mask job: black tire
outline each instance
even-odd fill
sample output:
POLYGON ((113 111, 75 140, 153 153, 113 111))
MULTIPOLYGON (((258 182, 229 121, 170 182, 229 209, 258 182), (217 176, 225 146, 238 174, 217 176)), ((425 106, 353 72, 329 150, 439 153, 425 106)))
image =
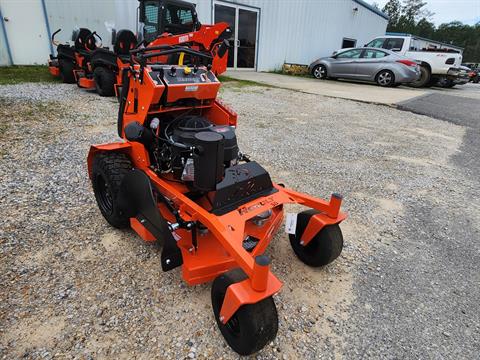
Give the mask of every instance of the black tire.
POLYGON ((129 226, 129 218, 123 214, 119 208, 117 198, 121 183, 125 174, 132 170, 132 166, 131 162, 125 154, 119 153, 100 153, 94 157, 92 168, 92 185, 97 203, 102 214, 109 224, 117 228, 125 228, 129 226))
POLYGON ((59 69, 61 78, 64 83, 68 83, 71 84, 76 82, 75 77, 73 71, 75 66, 73 62, 71 60, 63 59, 59 59, 59 69))
POLYGON ((447 88, 453 88, 456 84, 451 80, 447 80, 443 83, 442 87, 447 88))
POLYGON ((257 303, 245 305, 241 306, 228 322, 224 325, 220 320, 220 311, 228 286, 244 280, 248 277, 244 273, 241 269, 237 268, 225 273, 217 277, 212 284, 211 296, 214 315, 218 326, 228 345, 236 352, 241 355, 250 355, 260 350, 271 341, 275 338, 278 330, 278 314, 272 297, 269 297, 257 303))
POLYGON ((376 75, 375 80, 378 85, 382 87, 391 87, 395 85, 395 78, 394 73, 388 70, 382 70, 376 75))
POLYGON ((95 68, 94 73, 94 77, 97 93, 101 96, 109 97, 115 95, 114 85, 116 81, 116 77, 113 71, 110 69, 101 66, 95 68))
POLYGON ((321 64, 317 65, 312 69, 312 75, 317 79, 322 79, 322 80, 327 78, 327 69, 325 65, 321 64))
POLYGON ((409 83, 409 86, 416 88, 419 88, 427 86, 430 82, 431 78, 431 73, 430 69, 423 65, 420 66, 421 75, 419 79, 417 81, 409 83))
POLYGON ((332 262, 340 255, 343 248, 343 238, 342 233, 338 224, 325 226, 306 246, 301 245, 300 242, 301 237, 312 215, 319 213, 315 210, 308 210, 298 214, 297 219, 297 226, 295 234, 290 234, 289 237, 292 248, 299 259, 304 263, 312 267, 318 267, 326 265, 332 262))
POLYGON ((478 75, 477 77, 473 78, 472 82, 477 84, 477 82, 478 84, 480 80, 478 75))
POLYGON ((431 76, 430 81, 423 87, 427 87, 429 88, 437 85, 438 81, 439 81, 438 77, 434 76, 431 76))

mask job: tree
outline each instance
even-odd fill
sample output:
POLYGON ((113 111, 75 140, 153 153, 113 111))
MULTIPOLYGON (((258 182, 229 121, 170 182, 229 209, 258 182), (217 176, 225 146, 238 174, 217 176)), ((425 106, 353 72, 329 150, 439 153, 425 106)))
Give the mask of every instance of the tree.
POLYGON ((382 11, 385 13, 389 16, 389 21, 387 29, 387 31, 397 31, 398 22, 401 15, 402 8, 401 4, 399 0, 389 0, 385 5, 382 11))
POLYGON ((435 26, 427 20, 433 16, 432 12, 425 8, 426 2, 419 0, 404 0, 401 10, 401 14, 398 20, 397 27, 401 29, 402 32, 412 33, 416 32, 416 30, 419 24, 424 32, 428 32, 429 28, 435 26))
POLYGON ((416 25, 416 26, 413 32, 416 35, 427 38, 433 38, 436 30, 434 24, 426 19, 427 18, 422 18, 416 25))
POLYGON ((401 12, 403 17, 404 16, 408 22, 412 23, 416 23, 423 19, 428 20, 435 14, 425 8, 427 3, 421 0, 404 0, 404 4, 403 4, 401 12))

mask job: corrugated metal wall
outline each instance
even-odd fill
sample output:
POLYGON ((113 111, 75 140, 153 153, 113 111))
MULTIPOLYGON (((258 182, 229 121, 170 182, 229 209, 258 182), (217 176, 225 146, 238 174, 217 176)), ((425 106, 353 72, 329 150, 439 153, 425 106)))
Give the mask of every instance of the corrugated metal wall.
MULTIPOLYGON (((385 33, 387 20, 351 0, 228 0, 222 2, 254 7, 260 9, 258 53, 257 71, 265 71, 277 69, 285 63, 308 64, 319 57, 328 55, 341 47, 343 38, 357 39, 357 46, 361 46, 373 38, 385 33)), ((58 38, 63 41, 70 39, 73 27, 86 27, 96 30, 102 37, 104 46, 110 45, 111 39, 106 25, 113 25, 116 29, 129 28, 135 31, 138 0, 45 0, 51 31, 62 28, 62 32, 58 38)), ((213 7, 216 0, 194 0, 200 21, 207 24, 213 22, 213 7)), ((4 64, 3 59, 5 52, 1 49, 0 64, 4 64)))
MULTIPOLYGON (((117 21, 116 0, 84 0, 78 1, 66 0, 46 0, 46 7, 51 30, 53 32, 60 28, 63 30, 57 37, 61 42, 69 41, 71 37, 73 29, 83 27, 97 31, 102 38, 105 46, 110 45, 111 39, 111 35, 104 24, 111 24, 117 26, 117 21)), ((128 3, 136 2, 128 0, 122 2, 124 6, 128 3)), ((133 23, 128 25, 135 26, 135 17, 133 17, 133 23)), ((120 14, 129 13, 126 11, 121 11, 120 14)))
POLYGON ((3 66, 10 65, 10 61, 8 53, 8 50, 6 42, 6 35, 4 31, 2 26, 0 26, 0 66, 3 66))
POLYGON ((232 0, 228 2, 260 8, 260 18, 257 71, 265 71, 278 69, 285 63, 308 64, 317 58, 331 54, 335 50, 341 48, 343 38, 357 39, 357 46, 361 46, 373 38, 384 34, 388 21, 362 6, 351 0, 281 0, 276 1, 266 0, 232 0))

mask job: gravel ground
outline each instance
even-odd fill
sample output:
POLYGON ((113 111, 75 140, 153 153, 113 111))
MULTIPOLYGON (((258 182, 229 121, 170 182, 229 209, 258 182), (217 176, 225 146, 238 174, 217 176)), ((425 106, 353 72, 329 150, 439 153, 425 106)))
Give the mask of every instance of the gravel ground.
MULTIPOLYGON (((339 260, 322 269, 310 269, 294 259, 286 234, 280 232, 268 250, 274 271, 285 285, 275 298, 281 322, 276 340, 255 356, 259 359, 417 358, 434 359, 478 359, 480 344, 479 234, 480 216, 478 165, 472 158, 479 151, 470 151, 471 131, 465 127, 386 107, 262 87, 239 87, 229 82, 220 95, 239 112, 238 136, 242 151, 265 166, 275 180, 314 195, 328 197, 331 192, 342 192, 350 217, 342 226, 346 246, 339 260)), ((0 132, 1 178, 0 197, 2 212, 0 235, 0 358, 177 358, 232 359, 237 357, 225 344, 215 324, 210 303, 210 284, 189 287, 181 282, 180 268, 167 273, 161 271, 159 250, 142 242, 132 231, 123 232, 108 227, 96 206, 86 170, 86 156, 90 144, 115 140, 117 102, 67 85, 27 84, 0 87, 0 132)))

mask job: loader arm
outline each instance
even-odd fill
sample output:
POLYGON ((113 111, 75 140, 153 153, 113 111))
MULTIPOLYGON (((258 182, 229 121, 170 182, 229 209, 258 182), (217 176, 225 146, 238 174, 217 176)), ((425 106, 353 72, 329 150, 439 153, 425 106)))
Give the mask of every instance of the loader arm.
MULTIPOLYGON (((148 45, 146 49, 162 46, 176 46, 174 45, 188 46, 194 50, 210 53, 212 57, 212 71, 217 75, 221 74, 226 71, 227 67, 228 53, 228 42, 224 41, 229 38, 231 33, 231 29, 227 23, 218 23, 213 25, 202 25, 199 30, 183 34, 174 35, 165 33, 161 35, 151 42, 148 45)), ((167 59, 155 59, 160 61, 167 59)))

